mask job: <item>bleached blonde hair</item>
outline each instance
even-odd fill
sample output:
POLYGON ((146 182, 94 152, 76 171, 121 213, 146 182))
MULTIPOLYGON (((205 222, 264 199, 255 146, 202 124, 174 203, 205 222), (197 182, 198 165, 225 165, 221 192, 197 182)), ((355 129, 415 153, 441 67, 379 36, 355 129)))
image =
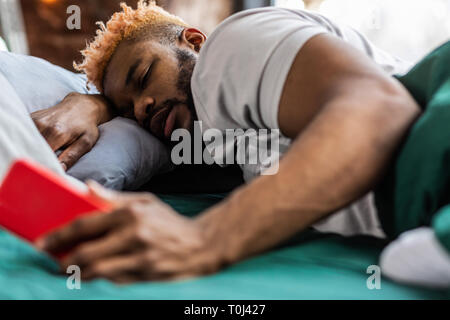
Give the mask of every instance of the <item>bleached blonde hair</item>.
POLYGON ((93 84, 101 92, 103 92, 103 80, 107 66, 118 45, 124 40, 133 39, 143 28, 149 28, 151 34, 151 27, 157 27, 167 25, 174 25, 182 27, 189 27, 180 17, 170 14, 162 8, 158 6, 154 0, 139 0, 137 8, 133 9, 125 3, 120 4, 122 11, 116 12, 106 24, 102 22, 96 22, 100 29, 98 29, 95 38, 85 49, 81 51, 84 60, 80 63, 74 62, 74 69, 86 73, 88 80, 88 84, 93 84))

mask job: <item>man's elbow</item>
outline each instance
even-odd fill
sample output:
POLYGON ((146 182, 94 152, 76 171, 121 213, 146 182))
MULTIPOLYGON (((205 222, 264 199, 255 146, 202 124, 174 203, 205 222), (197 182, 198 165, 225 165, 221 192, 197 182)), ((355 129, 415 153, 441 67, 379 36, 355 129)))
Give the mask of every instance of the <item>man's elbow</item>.
POLYGON ((394 79, 390 79, 379 83, 375 99, 377 106, 375 118, 375 125, 379 127, 385 133, 389 135, 403 135, 412 125, 419 116, 421 112, 420 107, 411 95, 401 83, 394 79))

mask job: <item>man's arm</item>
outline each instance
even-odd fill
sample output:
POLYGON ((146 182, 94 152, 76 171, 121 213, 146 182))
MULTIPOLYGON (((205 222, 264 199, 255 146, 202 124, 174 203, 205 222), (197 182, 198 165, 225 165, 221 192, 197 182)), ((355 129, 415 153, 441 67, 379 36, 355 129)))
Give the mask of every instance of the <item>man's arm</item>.
POLYGON ((212 272, 223 266, 271 248, 322 218, 362 196, 373 187, 412 123, 419 113, 419 108, 410 96, 397 82, 386 75, 365 56, 341 41, 328 36, 317 36, 307 43, 296 58, 285 86, 280 106, 279 122, 282 133, 296 140, 282 160, 277 174, 258 178, 248 185, 239 189, 223 202, 193 219, 183 218, 152 195, 112 193, 93 186, 94 193, 116 204, 120 208, 110 214, 84 218, 44 239, 39 247, 51 252, 60 252, 78 245, 61 265, 81 265, 86 278, 105 277, 115 281, 125 281, 184 278, 212 272))
POLYGON ((297 138, 279 166, 277 175, 261 177, 249 185, 234 193, 227 201, 201 216, 198 220, 209 234, 209 240, 226 253, 227 261, 232 262, 272 247, 320 219, 356 200, 372 189, 410 126, 419 114, 419 107, 405 89, 395 80, 387 76, 368 58, 342 41, 327 35, 321 35, 310 40, 302 49, 295 60, 284 88, 279 111, 279 124, 281 131, 291 138, 297 138))
POLYGON ((58 157, 64 169, 68 169, 74 165, 83 155, 90 151, 97 141, 99 137, 98 126, 111 120, 114 116, 112 109, 106 99, 100 95, 88 95, 76 93, 70 93, 59 104, 54 107, 32 113, 31 116, 37 127, 40 132, 54 151, 65 149, 58 157))

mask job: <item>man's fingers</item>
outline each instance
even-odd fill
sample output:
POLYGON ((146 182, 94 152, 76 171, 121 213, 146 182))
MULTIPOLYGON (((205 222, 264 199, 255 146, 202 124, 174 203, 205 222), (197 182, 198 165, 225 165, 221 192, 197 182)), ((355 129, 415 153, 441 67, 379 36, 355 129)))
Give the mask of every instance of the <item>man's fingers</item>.
POLYGON ((35 124, 38 130, 50 146, 54 152, 60 149, 74 140, 74 138, 72 135, 68 135, 59 125, 49 124, 46 120, 41 118, 41 113, 43 112, 42 110, 31 114, 31 117, 35 124))
POLYGON ((95 278, 105 278, 114 281, 118 281, 123 282, 125 279, 134 280, 138 279, 131 275, 139 273, 140 266, 141 254, 132 254, 130 255, 122 256, 110 258, 105 259, 83 269, 82 270, 81 275, 82 279, 89 280, 95 278))
POLYGON ((90 151, 97 141, 98 137, 93 135, 84 134, 67 147, 58 158, 59 160, 66 169, 70 169, 81 157, 90 151))
POLYGON ((137 210, 135 206, 140 206, 140 203, 153 201, 157 198, 150 194, 124 194, 106 189, 93 182, 89 182, 91 193, 100 198, 109 202, 119 209, 111 213, 105 213, 93 214, 83 217, 68 225, 48 235, 36 243, 37 247, 45 251, 52 253, 60 253, 72 248, 81 242, 91 240, 99 237, 117 226, 122 226, 127 223, 135 223, 137 218, 142 214, 142 210, 137 210))
POLYGON ((86 183, 89 189, 89 191, 93 196, 117 206, 120 201, 121 194, 120 193, 110 189, 105 188, 97 182, 93 180, 90 180, 86 182, 86 183))
POLYGON ((136 236, 135 228, 125 228, 115 232, 113 232, 98 240, 91 241, 79 246, 63 261, 62 266, 64 270, 71 265, 77 265, 81 267, 87 265, 92 265, 102 259, 127 252, 139 246, 136 236))
POLYGON ((42 250, 52 253, 58 253, 66 251, 83 241, 91 240, 100 236, 121 223, 121 214, 117 212, 115 212, 108 214, 102 213, 94 214, 80 218, 67 226, 48 235, 36 243, 36 246, 42 250))
POLYGON ((44 129, 41 133, 41 134, 44 138, 53 151, 55 152, 59 150, 65 146, 70 144, 73 140, 73 138, 69 136, 62 134, 55 134, 51 133, 48 129, 44 129))
POLYGON ((159 271, 152 268, 152 264, 148 260, 149 253, 135 253, 127 255, 109 258, 99 261, 88 267, 82 269, 81 276, 84 280, 88 280, 96 278, 105 278, 118 283, 127 283, 139 281, 147 281, 174 280, 190 278, 191 276, 187 274, 174 274, 170 272, 159 271))

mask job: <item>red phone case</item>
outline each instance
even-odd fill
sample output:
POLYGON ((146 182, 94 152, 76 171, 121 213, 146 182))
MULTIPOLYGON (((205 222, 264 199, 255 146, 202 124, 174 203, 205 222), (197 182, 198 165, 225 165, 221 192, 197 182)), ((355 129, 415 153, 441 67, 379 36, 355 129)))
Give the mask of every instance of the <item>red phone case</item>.
POLYGON ((52 231, 67 224, 82 215, 95 212, 103 212, 111 210, 110 204, 77 190, 61 177, 41 166, 28 160, 19 160, 13 164, 0 189, 0 225, 30 242, 34 242, 39 238, 52 231))

